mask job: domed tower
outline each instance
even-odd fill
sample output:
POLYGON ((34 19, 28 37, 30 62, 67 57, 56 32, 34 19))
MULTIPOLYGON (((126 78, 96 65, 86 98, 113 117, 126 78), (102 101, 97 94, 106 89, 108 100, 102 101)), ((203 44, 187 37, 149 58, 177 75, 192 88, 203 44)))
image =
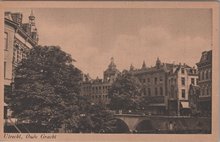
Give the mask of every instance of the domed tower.
POLYGON ((31 38, 37 42, 38 42, 38 36, 37 29, 35 25, 35 17, 33 13, 33 10, 31 10, 31 13, 29 17, 29 22, 31 29, 31 38))
POLYGON ((119 71, 116 67, 115 62, 114 64, 114 59, 112 56, 110 64, 109 63, 108 67, 104 72, 104 82, 110 82, 111 83, 115 81, 117 77, 120 72, 119 71))
POLYGON ((161 63, 161 62, 159 58, 157 58, 156 63, 156 68, 158 68, 159 70, 161 63))

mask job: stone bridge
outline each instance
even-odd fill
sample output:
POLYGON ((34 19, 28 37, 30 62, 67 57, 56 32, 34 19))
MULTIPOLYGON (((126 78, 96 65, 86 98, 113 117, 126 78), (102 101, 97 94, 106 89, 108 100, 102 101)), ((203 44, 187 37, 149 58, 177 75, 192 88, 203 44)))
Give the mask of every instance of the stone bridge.
POLYGON ((203 117, 199 117, 179 116, 160 116, 146 115, 124 114, 115 114, 115 118, 124 126, 124 129, 127 129, 128 132, 132 132, 136 131, 139 132, 143 132, 159 131, 163 132, 168 131, 187 131, 185 132, 192 131, 206 131, 203 133, 211 133, 211 118, 203 117))

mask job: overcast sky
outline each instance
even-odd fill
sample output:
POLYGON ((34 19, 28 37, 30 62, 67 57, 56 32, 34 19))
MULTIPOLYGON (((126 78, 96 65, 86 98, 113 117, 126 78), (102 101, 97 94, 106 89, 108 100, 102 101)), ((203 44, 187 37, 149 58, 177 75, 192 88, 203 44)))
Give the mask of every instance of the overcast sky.
MULTIPOLYGON (((128 69, 132 63, 136 68, 140 68, 144 59, 148 67, 155 65, 156 58, 159 57, 162 62, 173 63, 186 63, 191 66, 194 66, 199 61, 202 51, 211 49, 211 14, 212 14, 210 9, 33 9, 39 34, 39 44, 44 45, 58 45, 65 51, 71 54, 73 58, 78 61, 74 64, 85 73, 89 73, 91 77, 96 78, 96 76, 102 77, 103 72, 108 66, 111 57, 114 57, 118 70, 128 69)), ((24 21, 27 21, 30 13, 31 9, 21 9, 11 10, 9 11, 18 11, 23 13, 24 21)))

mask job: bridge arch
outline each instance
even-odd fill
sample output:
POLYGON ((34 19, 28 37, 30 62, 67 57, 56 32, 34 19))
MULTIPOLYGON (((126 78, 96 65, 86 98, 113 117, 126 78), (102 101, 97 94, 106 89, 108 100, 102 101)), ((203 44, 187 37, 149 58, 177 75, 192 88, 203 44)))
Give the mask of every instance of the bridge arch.
POLYGON ((142 132, 147 133, 151 133, 156 131, 156 128, 154 126, 152 121, 148 119, 144 119, 142 120, 141 120, 137 123, 135 127, 134 126, 135 131, 141 133, 142 132))
POLYGON ((130 132, 129 127, 126 123, 126 122, 119 118, 114 118, 115 122, 115 127, 113 131, 115 133, 129 133, 130 132))

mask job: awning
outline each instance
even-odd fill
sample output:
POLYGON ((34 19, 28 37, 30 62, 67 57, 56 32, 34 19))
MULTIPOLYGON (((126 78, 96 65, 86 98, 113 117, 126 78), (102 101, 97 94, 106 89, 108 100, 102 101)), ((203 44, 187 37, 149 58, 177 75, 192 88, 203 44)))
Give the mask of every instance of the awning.
POLYGON ((181 102, 182 108, 191 108, 189 106, 189 102, 181 102))

